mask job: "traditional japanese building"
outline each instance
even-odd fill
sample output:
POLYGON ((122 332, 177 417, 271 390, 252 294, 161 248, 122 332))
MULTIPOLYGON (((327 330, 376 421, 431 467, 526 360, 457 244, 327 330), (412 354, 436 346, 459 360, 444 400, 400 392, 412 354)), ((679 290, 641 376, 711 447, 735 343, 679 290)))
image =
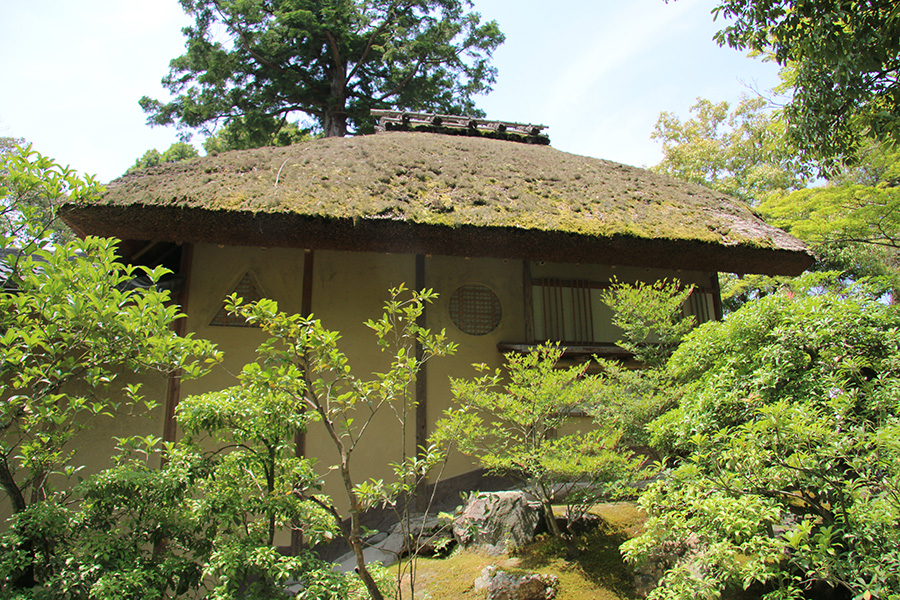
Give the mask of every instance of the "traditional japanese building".
MULTIPOLYGON (((709 189, 622 164, 562 152, 547 145, 540 127, 474 120, 455 125, 452 116, 386 114, 382 133, 356 137, 320 139, 287 147, 234 151, 139 171, 111 182, 99 203, 68 207, 65 219, 79 234, 120 237, 125 261, 170 267, 183 281, 176 295, 188 317, 180 321, 181 330, 215 341, 226 354, 225 364, 208 377, 181 387, 176 379, 155 391, 168 403, 157 415, 153 433, 172 439, 177 434, 172 412, 180 396, 233 385, 243 364, 252 360, 263 333, 224 313, 223 298, 234 292, 246 298, 272 297, 283 310, 317 315, 328 328, 339 330, 356 374, 363 375, 381 369, 385 361, 364 321, 379 316, 389 288, 405 283, 410 287, 435 289, 441 296, 425 312, 426 327, 445 330, 460 347, 456 356, 435 360, 417 383, 417 427, 402 441, 387 418, 369 441, 370 477, 387 477, 384 455, 398 456, 402 445, 421 443, 450 401, 448 377, 474 377, 473 363, 501 366, 505 350, 523 351, 544 340, 562 341, 570 356, 621 356, 609 309, 599 301, 599 292, 614 278, 627 282, 675 278, 697 287, 684 309, 701 321, 722 317, 717 272, 797 275, 812 264, 812 256, 800 241, 762 221, 743 203, 709 189)), ((310 431, 303 451, 329 462, 332 450, 322 433, 310 431)), ((450 465, 450 475, 470 469, 470 462, 458 457, 450 465)))

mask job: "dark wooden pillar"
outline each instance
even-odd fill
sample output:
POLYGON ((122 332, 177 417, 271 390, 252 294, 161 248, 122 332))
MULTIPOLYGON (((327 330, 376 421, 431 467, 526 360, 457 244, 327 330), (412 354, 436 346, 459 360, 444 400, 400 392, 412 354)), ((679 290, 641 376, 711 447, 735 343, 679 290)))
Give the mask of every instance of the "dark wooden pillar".
POLYGON ((718 272, 712 272, 710 277, 712 292, 713 290, 713 299, 715 319, 720 321, 724 319, 724 314, 721 296, 721 291, 719 283, 718 272))
MULTIPOLYGON (((168 381, 166 399, 163 429, 163 440, 167 442, 175 442, 177 431, 175 417, 175 410, 180 400, 181 370, 171 373, 168 381)), ((179 273, 183 278, 183 283, 175 301, 179 304, 181 313, 187 315, 192 266, 193 244, 183 243, 181 250, 179 273)), ((174 322, 173 329, 177 335, 182 336, 186 334, 188 317, 184 316, 174 322)))
POLYGON ((534 324, 533 298, 532 279, 531 267, 529 259, 523 260, 523 269, 522 273, 523 283, 524 317, 525 329, 525 343, 530 344, 535 341, 534 324))
MULTIPOLYGON (((416 402, 415 417, 415 433, 416 455, 421 457, 422 449, 427 445, 428 429, 427 390, 427 365, 421 362, 415 383, 415 398, 416 402)), ((425 277, 425 255, 417 254, 415 258, 415 290, 422 291, 426 288, 425 277)), ((424 485, 420 485, 416 495, 417 510, 424 511, 427 507, 427 498, 424 492, 424 485)), ((426 314, 427 308, 423 307, 423 311, 417 320, 417 325, 421 327, 427 327, 427 321, 426 314)), ((416 359, 420 362, 424 356, 424 351, 421 345, 417 341, 416 348, 416 359)))
MULTIPOLYGON (((305 250, 303 268, 301 306, 300 312, 302 316, 309 316, 312 312, 312 299, 314 256, 314 250, 305 250)), ((306 439, 305 432, 300 431, 295 438, 295 453, 297 457, 303 457, 306 451, 305 444, 306 439)))
MULTIPOLYGON (((312 312, 312 298, 314 255, 314 250, 309 249, 305 251, 303 268, 301 298, 301 307, 300 312, 302 316, 309 316, 312 312)), ((303 546, 303 537, 301 532, 295 528, 291 532, 291 554, 295 556, 299 554, 303 546)), ((306 453, 306 436, 305 431, 298 431, 295 437, 295 457, 303 457, 306 453)))

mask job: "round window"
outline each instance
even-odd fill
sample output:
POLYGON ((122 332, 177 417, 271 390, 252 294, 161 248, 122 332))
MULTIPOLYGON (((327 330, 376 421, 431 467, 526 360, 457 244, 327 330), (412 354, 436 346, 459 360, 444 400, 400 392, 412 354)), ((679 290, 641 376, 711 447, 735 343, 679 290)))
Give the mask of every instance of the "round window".
POLYGON ((498 297, 490 288, 479 284, 466 284, 457 289, 450 297, 450 316, 454 324, 462 331, 471 335, 482 335, 492 332, 498 325, 502 315, 501 305, 498 297))

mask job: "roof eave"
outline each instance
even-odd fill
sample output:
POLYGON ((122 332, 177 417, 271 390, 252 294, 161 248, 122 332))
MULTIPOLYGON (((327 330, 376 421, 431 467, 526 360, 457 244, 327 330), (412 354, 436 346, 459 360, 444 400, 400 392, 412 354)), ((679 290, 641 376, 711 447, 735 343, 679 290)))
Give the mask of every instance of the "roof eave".
POLYGON ((63 219, 77 231, 122 239, 271 247, 295 247, 299 248, 540 260, 549 262, 606 264, 675 269, 783 275, 798 275, 812 265, 813 257, 806 248, 786 249, 748 245, 727 245, 684 239, 653 239, 619 235, 604 237, 531 229, 463 225, 454 227, 417 224, 394 219, 330 219, 286 213, 243 212, 157 206, 95 206, 66 208, 63 219))

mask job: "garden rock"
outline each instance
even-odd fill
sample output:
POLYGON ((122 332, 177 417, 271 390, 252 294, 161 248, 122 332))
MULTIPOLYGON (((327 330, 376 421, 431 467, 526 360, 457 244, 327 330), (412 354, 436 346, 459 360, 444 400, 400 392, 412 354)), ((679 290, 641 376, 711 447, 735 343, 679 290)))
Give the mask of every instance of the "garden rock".
POLYGON ((557 576, 530 573, 522 575, 516 575, 501 571, 491 564, 483 569, 481 574, 475 581, 475 587, 476 591, 487 589, 487 600, 550 600, 556 597, 559 587, 559 582, 557 576))
POLYGON ((524 493, 519 491, 479 493, 471 498, 460 515, 454 520, 453 533, 457 541, 465 547, 476 547, 490 554, 497 555, 525 545, 534 539, 536 529, 541 519, 540 507, 537 503, 528 501, 524 493))
MULTIPOLYGON (((446 522, 439 519, 435 516, 424 518, 422 514, 414 514, 409 517, 409 536, 404 535, 404 529, 401 523, 397 523, 386 533, 380 533, 366 540, 365 544, 364 555, 366 563, 380 562, 385 565, 390 565, 398 561, 412 551, 409 537, 417 541, 417 549, 420 555, 434 555, 448 543, 452 541, 446 522)), ((336 560, 336 571, 347 572, 357 567, 355 556, 351 551, 336 560)))

